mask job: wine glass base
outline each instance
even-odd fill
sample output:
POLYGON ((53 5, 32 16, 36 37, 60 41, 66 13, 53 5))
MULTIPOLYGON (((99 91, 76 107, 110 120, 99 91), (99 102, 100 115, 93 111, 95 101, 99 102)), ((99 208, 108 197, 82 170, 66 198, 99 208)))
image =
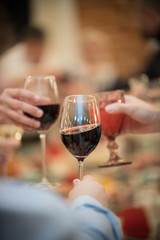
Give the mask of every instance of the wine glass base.
POLYGON ((109 161, 105 164, 97 166, 100 168, 109 167, 113 167, 125 165, 130 164, 133 162, 131 161, 117 160, 119 161, 109 161))
POLYGON ((57 182, 50 183, 46 178, 43 178, 41 182, 37 184, 37 186, 43 189, 53 190, 58 188, 58 186, 59 188, 61 184, 57 182))

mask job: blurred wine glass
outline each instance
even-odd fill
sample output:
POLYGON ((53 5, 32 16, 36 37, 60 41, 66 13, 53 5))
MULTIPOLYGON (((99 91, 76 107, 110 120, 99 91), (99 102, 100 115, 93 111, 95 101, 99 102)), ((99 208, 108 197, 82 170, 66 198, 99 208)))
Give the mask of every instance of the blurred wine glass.
POLYGON ((81 180, 83 176, 83 162, 86 157, 95 149, 100 139, 101 135, 101 125, 99 111, 96 99, 94 96, 88 95, 72 95, 66 97, 64 101, 60 124, 60 132, 62 141, 65 146, 69 151, 78 160, 79 170, 79 179, 81 180))
POLYGON ((21 139, 24 131, 23 128, 10 124, 5 124, 0 126, 0 157, 1 173, 3 177, 7 177, 8 173, 8 162, 12 157, 15 149, 19 147, 21 144, 21 139))
POLYGON ((60 184, 56 183, 50 183, 47 178, 47 173, 45 157, 46 159, 46 135, 47 133, 51 128, 57 119, 59 115, 60 106, 59 97, 56 81, 54 76, 27 76, 25 80, 24 88, 37 94, 42 97, 44 97, 48 98, 50 103, 46 105, 38 105, 37 107, 41 109, 43 113, 42 117, 38 118, 34 117, 31 115, 27 113, 25 113, 28 117, 33 118, 39 121, 40 121, 41 126, 37 129, 34 130, 38 132, 41 141, 42 157, 42 179, 40 183, 38 185, 43 188, 50 188, 50 189, 55 188, 60 184))
POLYGON ((125 103, 124 94, 124 92, 120 90, 114 90, 116 91, 100 92, 94 95, 97 97, 100 111, 101 122, 102 128, 102 134, 107 138, 108 142, 107 148, 109 149, 110 155, 109 159, 106 163, 99 166, 100 167, 109 167, 123 165, 132 163, 130 162, 132 161, 127 161, 123 159, 120 158, 117 153, 118 147, 117 143, 115 141, 116 137, 119 135, 125 116, 125 114, 121 113, 112 114, 107 112, 105 109, 106 106, 112 103, 119 102, 125 103))

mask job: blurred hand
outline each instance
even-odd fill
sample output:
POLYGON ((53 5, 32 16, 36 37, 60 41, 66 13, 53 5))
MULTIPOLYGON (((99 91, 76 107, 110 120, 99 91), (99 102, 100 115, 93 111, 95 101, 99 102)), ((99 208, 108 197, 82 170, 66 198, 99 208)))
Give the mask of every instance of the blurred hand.
POLYGON ((32 105, 42 105, 49 104, 50 102, 48 98, 42 98, 31 92, 27 90, 18 88, 13 88, 11 89, 6 89, 1 93, 0 98, 0 124, 9 123, 11 123, 19 126, 27 130, 32 130, 33 128, 37 128, 40 126, 40 122, 30 118, 24 115, 23 112, 30 114, 35 117, 40 117, 43 115, 43 111, 32 105))
POLYGON ((20 141, 18 141, 14 139, 0 139, 0 155, 3 154, 1 155, 13 152, 15 148, 21 147, 19 146, 21 145, 20 141))
POLYGON ((89 176, 85 176, 81 182, 79 179, 76 179, 72 182, 74 183, 74 187, 69 193, 69 197, 67 198, 71 201, 74 201, 77 197, 85 195, 91 196, 92 197, 99 201, 104 207, 107 207, 108 205, 108 199, 107 195, 103 186, 96 181, 93 177, 89 176))
POLYGON ((117 113, 125 113, 126 115, 121 131, 122 135, 124 133, 144 133, 159 132, 160 130, 160 109, 156 106, 143 101, 135 97, 126 94, 125 99, 125 103, 114 103, 107 106, 106 105, 106 110, 107 112, 112 114, 117 113))

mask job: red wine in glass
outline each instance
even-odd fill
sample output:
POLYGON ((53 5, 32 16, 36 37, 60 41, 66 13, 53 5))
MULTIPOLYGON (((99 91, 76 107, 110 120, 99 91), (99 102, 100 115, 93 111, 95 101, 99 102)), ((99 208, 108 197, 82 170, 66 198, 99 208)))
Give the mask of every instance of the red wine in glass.
POLYGON ((102 129, 102 133, 108 140, 108 144, 107 146, 110 152, 110 156, 109 159, 106 164, 101 165, 98 167, 109 167, 123 165, 130 164, 131 162, 120 158, 117 153, 118 147, 117 143, 115 142, 115 138, 120 134, 121 128, 123 124, 125 116, 125 114, 121 113, 115 114, 111 114, 106 111, 105 108, 107 105, 116 102, 120 102, 125 103, 124 94, 124 92, 120 90, 115 90, 117 91, 101 92, 96 94, 97 99, 98 98, 100 113, 102 129))
POLYGON ((115 137, 120 133, 121 127, 122 126, 125 115, 121 113, 115 114, 111 114, 106 111, 105 108, 101 108, 100 106, 100 112, 102 127, 102 131, 104 135, 110 139, 111 139, 115 137))
POLYGON ((70 153, 76 157, 78 161, 83 161, 96 147, 100 139, 101 133, 101 125, 96 126, 85 125, 87 126, 78 127, 74 127, 61 132, 61 138, 63 143, 70 152, 70 153))
POLYGON ((83 162, 86 157, 95 149, 100 139, 101 133, 101 126, 99 110, 97 102, 95 97, 90 95, 73 95, 71 96, 67 96, 64 101, 60 124, 60 132, 62 141, 71 154, 75 156, 78 161, 79 171, 79 179, 81 180, 83 176, 83 162))
POLYGON ((33 118, 39 121, 40 121, 41 126, 40 124, 40 127, 36 130, 41 131, 48 131, 49 129, 56 120, 58 117, 59 116, 60 104, 48 104, 50 105, 46 105, 36 106, 39 108, 43 111, 43 113, 42 117, 34 117, 31 115, 27 113, 24 114, 28 116, 28 117, 33 118))

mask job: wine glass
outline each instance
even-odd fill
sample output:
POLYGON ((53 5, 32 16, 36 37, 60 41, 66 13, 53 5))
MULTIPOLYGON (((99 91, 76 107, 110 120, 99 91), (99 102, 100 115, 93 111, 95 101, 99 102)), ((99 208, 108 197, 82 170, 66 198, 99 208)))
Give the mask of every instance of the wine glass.
POLYGON ((3 177, 7 177, 8 173, 8 162, 12 156, 15 148, 18 148, 20 145, 22 136, 24 131, 23 128, 10 124, 5 124, 0 126, 0 141, 4 142, 3 143, 3 146, 1 150, 0 148, 0 158, 1 172, 3 177))
POLYGON ((124 92, 121 90, 114 90, 116 91, 100 92, 94 95, 97 97, 100 111, 101 122, 102 128, 102 133, 108 140, 108 144, 107 146, 110 152, 110 156, 108 161, 104 164, 99 166, 100 167, 109 167, 123 165, 132 163, 130 162, 132 161, 127 161, 123 159, 120 158, 117 153, 118 147, 117 143, 115 141, 116 137, 119 135, 125 116, 125 114, 121 113, 112 114, 108 113, 105 109, 105 107, 109 104, 117 102, 121 103, 125 103, 124 92))
MULTIPOLYGON (((24 88, 37 94, 42 97, 46 97, 50 99, 50 104, 46 105, 40 105, 36 106, 38 107, 43 111, 43 115, 39 118, 35 117, 33 118, 37 120, 41 122, 41 126, 37 129, 34 130, 38 132, 41 142, 42 156, 41 162, 42 160, 42 179, 40 183, 38 185, 43 188, 50 188, 50 189, 58 187, 58 183, 50 184, 47 178, 47 174, 45 158, 46 152, 46 135, 49 130, 58 117, 60 108, 59 96, 56 81, 54 76, 27 76, 25 80, 24 88)), ((33 116, 27 113, 25 113, 27 116, 32 118, 33 116)))
POLYGON ((101 135, 101 129, 100 116, 98 107, 97 102, 95 97, 90 95, 72 95, 66 97, 64 101, 63 108, 61 116, 60 125, 60 130, 61 138, 63 143, 72 155, 78 160, 79 168, 79 179, 81 180, 83 176, 83 162, 86 157, 95 149, 100 139, 101 135))

